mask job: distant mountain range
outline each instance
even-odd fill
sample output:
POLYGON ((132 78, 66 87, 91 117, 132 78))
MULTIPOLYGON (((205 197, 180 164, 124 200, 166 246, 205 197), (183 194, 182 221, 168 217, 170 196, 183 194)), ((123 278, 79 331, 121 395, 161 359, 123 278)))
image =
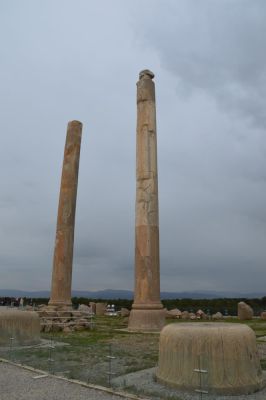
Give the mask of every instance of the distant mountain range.
MULTIPOLYGON (((225 298, 260 298, 266 296, 266 292, 264 293, 260 292, 244 293, 235 292, 209 291, 189 291, 185 292, 161 292, 161 299, 180 299, 185 298, 202 299, 225 298)), ((133 299, 133 292, 128 290, 118 290, 104 289, 106 290, 92 291, 72 290, 72 297, 82 297, 96 299, 133 299)), ((0 297, 16 297, 39 298, 50 298, 50 291, 25 291, 13 289, 0 289, 0 297)))

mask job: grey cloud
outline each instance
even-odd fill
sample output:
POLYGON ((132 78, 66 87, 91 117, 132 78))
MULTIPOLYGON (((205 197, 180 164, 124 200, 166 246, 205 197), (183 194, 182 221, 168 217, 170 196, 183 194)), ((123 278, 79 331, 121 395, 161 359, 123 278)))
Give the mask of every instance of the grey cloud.
POLYGON ((260 0, 251 1, 213 1, 207 0, 200 2, 193 0, 187 1, 169 1, 165 7, 160 7, 160 2, 156 2, 154 12, 160 14, 160 18, 152 18, 152 14, 147 12, 150 5, 146 3, 145 11, 141 12, 140 22, 135 21, 139 34, 145 37, 147 46, 152 46, 157 52, 164 67, 176 77, 177 94, 191 94, 196 90, 201 90, 212 96, 225 108, 226 112, 233 111, 250 120, 258 126, 266 127, 266 119, 264 101, 266 94, 266 58, 264 50, 266 43, 266 3, 260 0))
POLYGON ((0 109, 2 136, 0 151, 0 174, 1 186, 0 209, 0 260, 1 286, 35 290, 49 289, 50 283, 61 170, 67 121, 79 118, 84 124, 81 151, 76 218, 73 289, 133 288, 134 281, 135 135, 136 112, 135 93, 139 69, 148 68, 155 71, 157 106, 159 185, 162 290, 225 289, 253 291, 263 289, 265 258, 265 206, 266 202, 265 167, 266 146, 265 135, 265 1, 193 0, 164 2, 155 0, 125 2, 121 0, 92 2, 63 0, 42 2, 28 1, 2 4, 0 16, 0 42, 3 56, 0 109))

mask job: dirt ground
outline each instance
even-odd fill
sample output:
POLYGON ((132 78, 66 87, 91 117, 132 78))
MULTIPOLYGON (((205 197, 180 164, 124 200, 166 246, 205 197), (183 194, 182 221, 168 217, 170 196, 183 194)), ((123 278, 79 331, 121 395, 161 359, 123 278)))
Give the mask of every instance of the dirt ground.
POLYGON ((94 329, 85 331, 68 334, 57 333, 52 335, 44 334, 41 336, 45 340, 41 345, 25 348, 19 347, 5 348, 0 349, 0 356, 27 365, 43 370, 49 371, 53 373, 95 384, 109 386, 111 378, 139 370, 153 367, 156 365, 158 357, 158 350, 159 334, 140 334, 123 332, 118 329, 127 327, 127 320, 117 317, 111 320, 112 317, 103 317, 97 319, 94 329))

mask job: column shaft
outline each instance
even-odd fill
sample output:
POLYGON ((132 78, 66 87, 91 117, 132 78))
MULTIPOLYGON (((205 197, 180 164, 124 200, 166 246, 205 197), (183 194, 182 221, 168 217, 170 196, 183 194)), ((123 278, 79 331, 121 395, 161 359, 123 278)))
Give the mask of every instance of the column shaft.
POLYGON ((72 121, 68 123, 62 172, 58 212, 56 235, 54 254, 51 291, 51 295, 49 305, 58 307, 71 306, 72 263, 73 259, 74 234, 75 218, 76 202, 78 179, 79 163, 82 128, 82 124, 78 121, 72 121))
POLYGON ((136 209, 135 232, 135 286, 134 301, 129 322, 129 329, 136 330, 157 330, 161 329, 164 323, 164 316, 163 307, 160 300, 159 230, 158 193, 157 162, 156 116, 155 97, 155 86, 152 79, 154 76, 152 72, 145 70, 140 73, 140 78, 137 84, 137 126, 136 173, 136 209))

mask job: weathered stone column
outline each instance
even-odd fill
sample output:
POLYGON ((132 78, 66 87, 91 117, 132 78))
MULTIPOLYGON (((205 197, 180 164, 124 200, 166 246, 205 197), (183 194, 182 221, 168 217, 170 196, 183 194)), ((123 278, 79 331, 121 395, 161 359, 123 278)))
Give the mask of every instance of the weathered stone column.
POLYGON ((61 185, 59 201, 57 224, 53 266, 51 291, 51 295, 49 305, 57 308, 72 307, 71 296, 72 270, 74 235, 75 215, 79 165, 80 149, 82 130, 82 123, 78 121, 72 121, 68 123, 61 180, 61 185))
POLYGON ((136 160, 137 164, 136 171, 136 209, 135 232, 135 286, 134 301, 130 315, 128 329, 133 330, 148 331, 159 330, 163 327, 165 319, 165 313, 160 298, 160 277, 159 254, 159 226, 158 203, 157 155, 156 124, 155 91, 155 86, 153 80, 154 74, 148 70, 140 71, 139 80, 137 83, 137 143, 136 160))

